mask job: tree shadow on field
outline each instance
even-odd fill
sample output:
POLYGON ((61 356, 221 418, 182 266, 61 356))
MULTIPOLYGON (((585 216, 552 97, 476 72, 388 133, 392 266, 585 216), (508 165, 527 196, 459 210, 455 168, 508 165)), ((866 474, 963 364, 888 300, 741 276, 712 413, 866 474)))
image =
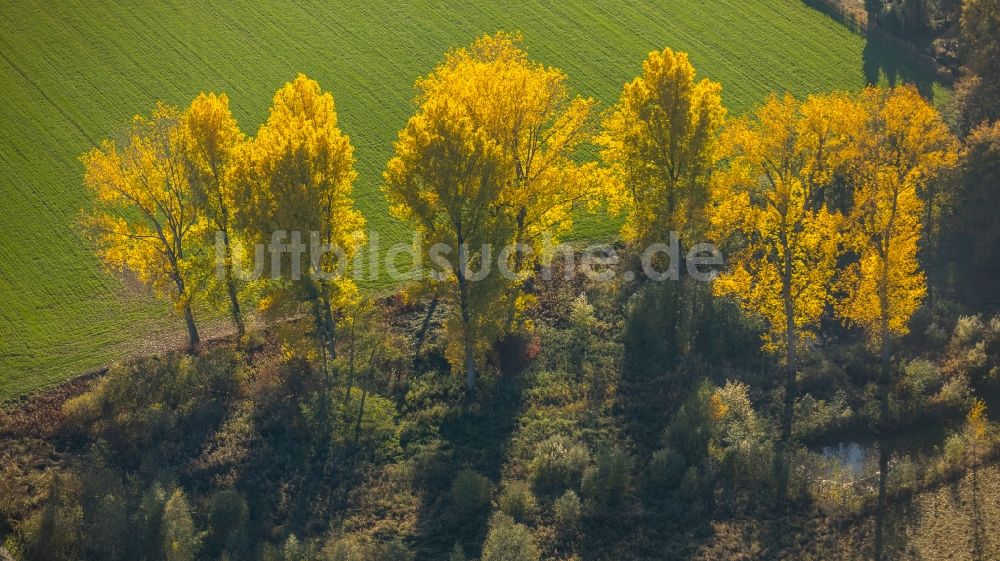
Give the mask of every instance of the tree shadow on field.
POLYGON ((458 513, 451 496, 451 484, 462 470, 470 469, 488 478, 495 488, 499 483, 507 444, 512 434, 521 410, 521 395, 523 388, 522 372, 494 372, 483 371, 474 401, 463 406, 463 412, 452 415, 441 423, 439 431, 440 445, 418 463, 417 484, 424 498, 414 532, 418 559, 436 560, 447 559, 457 541, 469 556, 478 552, 486 536, 489 507, 478 513, 458 513))
POLYGON ((866 84, 895 86, 905 84, 913 84, 924 97, 933 101, 934 92, 933 85, 937 80, 934 73, 910 60, 909 56, 895 43, 876 32, 868 32, 862 55, 862 68, 865 76, 866 84))
POLYGON ((894 37, 881 29, 878 22, 878 13, 882 7, 882 0, 866 0, 865 7, 866 17, 853 14, 838 3, 827 0, 803 0, 804 4, 829 16, 852 31, 864 36, 865 44, 862 54, 862 69, 867 85, 883 85, 894 86, 906 83, 913 84, 925 98, 933 100, 933 83, 941 81, 926 61, 920 60, 924 57, 920 47, 894 37))
POLYGON ((972 481, 971 498, 972 520, 973 544, 973 559, 976 561, 982 561, 984 558, 983 554, 985 537, 984 532, 984 515, 980 499, 980 490, 978 478, 978 466, 973 464, 971 472, 972 481))

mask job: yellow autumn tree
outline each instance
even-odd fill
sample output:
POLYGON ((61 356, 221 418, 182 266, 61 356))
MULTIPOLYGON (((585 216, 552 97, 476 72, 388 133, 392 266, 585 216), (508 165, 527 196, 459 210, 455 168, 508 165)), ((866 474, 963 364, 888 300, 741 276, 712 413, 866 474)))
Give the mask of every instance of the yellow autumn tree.
POLYGON ((717 240, 733 240, 733 249, 728 252, 729 268, 713 282, 714 293, 734 297, 744 310, 765 320, 764 349, 780 355, 785 367, 785 394, 782 434, 783 441, 790 439, 798 349, 803 342, 814 338, 829 297, 830 284, 836 270, 842 215, 829 209, 823 199, 823 189, 831 183, 835 173, 852 154, 851 133, 859 120, 857 106, 844 93, 810 97, 802 103, 789 95, 771 98, 751 115, 733 121, 721 138, 726 165, 713 176, 713 230, 717 240))
POLYGON ((241 205, 241 221, 258 242, 280 250, 280 258, 268 258, 270 292, 265 302, 278 309, 305 304, 313 317, 328 384, 328 355, 335 354, 334 334, 335 312, 345 301, 354 297, 356 288, 346 273, 346 264, 363 240, 364 219, 354 206, 351 187, 357 175, 354 166, 353 148, 347 136, 339 130, 333 96, 321 90, 317 82, 301 74, 275 92, 268 117, 245 152, 238 181, 245 204, 241 205))
POLYGON ((507 213, 501 212, 501 188, 510 181, 500 147, 475 125, 460 106, 445 100, 425 100, 400 133, 386 171, 384 189, 394 215, 413 224, 421 233, 432 260, 446 265, 435 273, 435 279, 454 302, 455 313, 447 320, 449 336, 448 355, 453 362, 464 365, 467 390, 474 393, 476 381, 476 354, 498 335, 497 317, 504 312, 509 285, 496 273, 483 275, 489 266, 495 251, 513 238, 515 226, 507 213))
POLYGON ((219 276, 228 297, 231 317, 239 339, 245 334, 245 325, 238 295, 237 279, 233 271, 233 245, 236 234, 234 225, 237 206, 237 181, 245 137, 230 111, 228 98, 225 94, 201 93, 184 112, 180 121, 180 132, 183 143, 185 162, 194 203, 211 226, 209 234, 220 238, 222 253, 222 261, 219 276))
POLYGON ((195 349, 199 343, 199 335, 191 305, 204 274, 197 266, 204 226, 184 164, 184 148, 179 130, 180 112, 171 106, 159 102, 149 117, 135 116, 119 139, 107 140, 82 156, 84 183, 94 198, 93 207, 82 216, 81 223, 96 244, 99 256, 108 266, 133 272, 140 280, 171 301, 186 323, 190 350, 195 349))
POLYGON ((843 295, 836 303, 835 311, 846 323, 864 328, 873 345, 880 349, 881 366, 880 393, 883 421, 887 420, 890 377, 891 337, 905 335, 911 317, 926 295, 926 282, 918 258, 922 228, 921 217, 925 206, 920 196, 928 182, 957 163, 960 146, 936 110, 910 85, 890 89, 870 87, 857 96, 865 118, 856 135, 857 152, 851 163, 849 177, 854 190, 853 203, 848 219, 847 246, 858 258, 841 273, 838 285, 843 295))
POLYGON ((505 279, 492 275, 470 287, 456 252, 451 255, 454 278, 444 281, 455 284, 459 313, 453 320, 453 344, 455 363, 464 363, 470 392, 475 384, 475 351, 509 329, 521 292, 522 283, 542 254, 544 236, 551 243, 571 226, 573 208, 593 200, 592 195, 604 176, 594 163, 579 164, 572 158, 580 144, 591 138, 593 100, 571 96, 563 72, 530 60, 520 44, 520 36, 503 32, 478 38, 470 47, 450 51, 432 73, 416 82, 418 111, 400 134, 395 155, 385 175, 385 191, 397 216, 412 221, 423 233, 426 244, 444 243, 469 244, 468 257, 473 261, 487 258, 475 244, 491 243, 495 252, 508 245, 522 244, 503 256, 513 279, 505 279), (486 318, 486 305, 493 312, 486 318))
POLYGON ((628 215, 620 233, 626 241, 643 245, 664 240, 671 230, 684 237, 697 235, 706 227, 704 211, 708 198, 710 175, 717 160, 717 136, 727 113, 721 101, 721 85, 706 78, 696 82, 694 69, 685 53, 666 49, 650 53, 644 62, 642 74, 624 86, 618 101, 603 121, 603 130, 598 140, 601 147, 601 156, 619 181, 606 182, 605 193, 611 212, 623 211, 628 215))

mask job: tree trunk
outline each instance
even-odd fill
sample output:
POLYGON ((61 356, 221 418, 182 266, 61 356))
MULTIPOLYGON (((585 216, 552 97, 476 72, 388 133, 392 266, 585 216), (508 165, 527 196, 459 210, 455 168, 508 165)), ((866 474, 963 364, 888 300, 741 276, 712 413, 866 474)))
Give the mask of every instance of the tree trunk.
POLYGON ((476 382, 476 375, 474 357, 474 345, 468 299, 468 287, 464 272, 459 272, 458 277, 460 302, 459 302, 463 328, 464 350, 466 381, 466 389, 470 398, 475 394, 476 382))
POLYGON ((778 494, 782 500, 786 499, 788 483, 787 448, 791 441, 794 410, 794 402, 796 391, 796 377, 797 355, 796 349, 795 310, 791 292, 792 266, 789 249, 786 244, 784 253, 785 257, 784 269, 782 279, 782 296, 785 315, 785 344, 786 348, 785 367, 784 396, 781 436, 776 455, 776 479, 779 487, 778 494))
POLYGON ((200 338, 190 303, 185 303, 184 308, 184 316, 188 332, 189 342, 188 350, 192 353, 196 351, 200 343, 200 338))
POLYGON ((356 449, 359 441, 362 428, 363 415, 367 393, 367 389, 363 388, 357 417, 355 426, 353 444, 354 448, 356 449))
POLYGON ((312 300, 313 308, 314 323, 316 329, 317 341, 322 359, 323 391, 320 397, 319 414, 324 426, 328 428, 329 398, 329 373, 328 354, 329 346, 327 342, 327 328, 322 306, 322 300, 316 298, 312 300))
MULTIPOLYGON (((516 300, 524 288, 524 282, 519 278, 514 281, 514 297, 510 305, 504 327, 504 334, 511 332, 516 314, 516 300)), ((515 244, 519 245, 523 243, 525 226, 525 222, 527 211, 526 207, 521 207, 517 217, 517 227, 515 239, 515 244)), ((524 258, 523 253, 519 246, 514 253, 514 264, 513 273, 519 277, 522 269, 524 264, 524 258)))
POLYGON ((245 324, 242 317, 241 308, 238 299, 237 289, 235 281, 230 277, 227 281, 227 288, 230 300, 231 313, 233 322, 236 329, 237 339, 237 349, 241 348, 243 336, 245 335, 245 324))
POLYGON ((225 270, 227 291, 230 299, 230 309, 233 322, 237 332, 237 348, 240 348, 242 344, 242 339, 245 333, 245 324, 242 315, 241 307, 239 303, 237 287, 232 270, 232 256, 229 235, 225 227, 222 231, 225 254, 225 270))
POLYGON ((890 417, 889 396, 891 384, 891 353, 887 312, 883 312, 881 332, 880 373, 879 388, 880 410, 880 418, 879 423, 881 431, 886 431, 888 428, 890 417))
POLYGON ((789 314, 786 327, 786 368, 784 406, 782 421, 782 432, 781 437, 784 442, 791 441, 794 407, 794 402, 796 391, 796 368, 797 358, 794 321, 791 316, 793 309, 790 304, 786 304, 786 313, 789 314))

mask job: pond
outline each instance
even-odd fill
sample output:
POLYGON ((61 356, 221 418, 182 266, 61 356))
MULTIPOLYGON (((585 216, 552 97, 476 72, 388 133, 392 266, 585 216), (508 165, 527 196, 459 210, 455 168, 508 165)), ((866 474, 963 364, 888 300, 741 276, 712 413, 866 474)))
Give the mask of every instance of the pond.
POLYGON ((942 445, 950 429, 942 424, 915 427, 905 432, 892 435, 881 441, 873 438, 857 438, 819 444, 811 447, 813 453, 818 454, 829 468, 843 479, 858 481, 875 476, 879 470, 879 455, 882 442, 889 446, 890 461, 906 454, 914 459, 921 457, 929 457, 935 455, 935 448, 942 445))
POLYGON ((841 442, 820 447, 816 452, 826 460, 832 462, 847 479, 854 481, 864 479, 878 472, 879 448, 877 442, 841 442))

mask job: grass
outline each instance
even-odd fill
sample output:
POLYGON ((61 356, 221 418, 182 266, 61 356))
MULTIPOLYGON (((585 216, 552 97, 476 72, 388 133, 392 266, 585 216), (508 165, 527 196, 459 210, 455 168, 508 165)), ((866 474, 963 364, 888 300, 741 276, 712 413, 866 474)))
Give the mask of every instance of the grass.
MULTIPOLYGON (((220 6, 187 0, 143 5, 112 0, 48 2, 9 0, 0 9, 0 317, 0 400, 30 391, 164 341, 184 328, 163 303, 103 270, 70 226, 85 201, 78 156, 137 113, 149 111, 157 99, 185 105, 201 90, 227 91, 244 130, 252 134, 263 120, 273 91, 301 70, 334 94, 342 125, 356 147, 360 179, 356 185, 357 201, 385 246, 408 237, 406 227, 390 218, 377 185, 396 133, 411 112, 413 78, 430 70, 446 49, 470 42, 477 35, 502 29, 522 31, 531 56, 566 70, 575 89, 606 104, 614 100, 623 83, 638 73, 647 52, 667 46, 688 51, 701 74, 722 82, 727 106, 736 114, 747 110, 773 90, 800 94, 837 89, 857 89, 873 78, 916 80, 927 93, 941 93, 928 75, 912 70, 890 53, 867 46, 864 39, 796 0, 676 0, 660 2, 497 2, 474 0, 458 8, 426 1, 319 2, 294 5, 236 0, 220 6)), ((576 238, 606 237, 614 233, 614 223, 600 216, 579 220, 576 238)), ((388 288, 381 278, 368 288, 388 288)))

